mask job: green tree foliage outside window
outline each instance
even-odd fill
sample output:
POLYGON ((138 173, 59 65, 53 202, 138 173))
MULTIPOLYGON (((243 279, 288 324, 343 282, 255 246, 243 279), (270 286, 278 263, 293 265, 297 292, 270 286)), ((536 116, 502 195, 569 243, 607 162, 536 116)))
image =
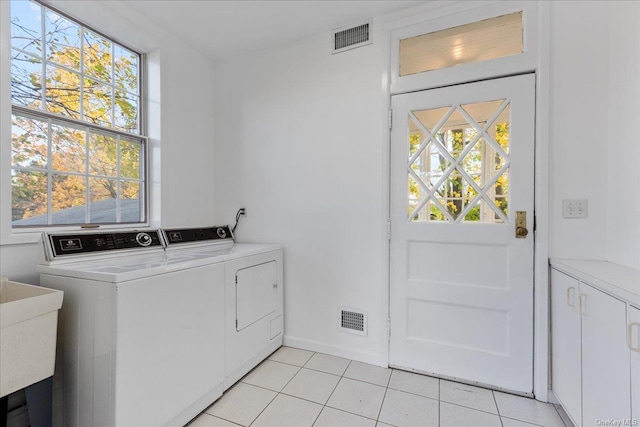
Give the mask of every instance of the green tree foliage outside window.
MULTIPOLYGON (((482 189, 485 184, 483 176, 496 174, 503 167, 504 159, 497 152, 481 140, 461 159, 459 158, 465 148, 477 135, 475 129, 470 127, 444 131, 439 133, 435 136, 443 147, 447 147, 452 157, 459 160, 459 164, 482 189), (486 170, 489 164, 493 165, 491 172, 486 170), (492 163, 486 156, 493 156, 492 163)), ((450 216, 455 219, 460 215, 466 206, 476 198, 477 192, 463 177, 458 171, 454 170, 447 177, 444 183, 436 188, 431 199, 438 200, 450 216)), ((429 145, 424 151, 430 150, 431 164, 427 167, 422 160, 417 160, 410 166, 418 176, 426 173, 427 181, 431 175, 436 177, 430 184, 435 185, 438 177, 442 175, 449 165, 445 157, 429 145)), ((494 185, 494 203, 504 214, 508 216, 508 172, 504 172, 497 180, 494 185)), ((411 217, 415 208, 423 197, 420 185, 410 178, 408 191, 409 195, 408 215, 411 217)), ((509 148, 509 123, 496 123, 495 128, 495 140, 506 153, 509 148)), ((447 217, 437 205, 431 201, 427 204, 431 221, 446 221, 447 217)), ((476 222, 481 220, 481 209, 480 204, 475 204, 464 216, 463 221, 476 222)), ((419 134, 411 133, 409 137, 409 149, 411 154, 415 153, 422 142, 419 134)), ((494 221, 500 221, 499 217, 495 214, 494 221)))
POLYGON ((11 98, 14 105, 12 119, 12 219, 14 226, 48 224, 142 222, 144 213, 140 203, 144 196, 144 139, 140 138, 140 55, 36 2, 13 0, 11 5, 11 98))

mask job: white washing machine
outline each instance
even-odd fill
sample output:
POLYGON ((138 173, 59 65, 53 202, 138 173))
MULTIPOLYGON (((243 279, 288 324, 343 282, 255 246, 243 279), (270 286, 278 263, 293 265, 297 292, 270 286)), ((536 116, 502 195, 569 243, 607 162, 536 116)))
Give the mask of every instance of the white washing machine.
POLYGON ((65 300, 61 311, 57 365, 54 380, 54 403, 62 400, 63 416, 53 416, 61 425, 74 427, 101 426, 139 427, 144 426, 183 426, 222 394, 225 375, 224 367, 225 359, 225 269, 222 259, 216 260, 210 256, 184 253, 168 255, 165 251, 160 230, 141 232, 111 232, 45 235, 45 244, 48 262, 39 266, 42 285, 65 291, 65 300))
POLYGON ((225 325, 224 330, 224 389, 226 390, 268 356, 283 344, 283 251, 280 245, 268 244, 234 243, 232 234, 228 227, 213 227, 207 228, 164 229, 169 260, 175 256, 204 256, 224 260, 225 291, 224 300, 225 325))

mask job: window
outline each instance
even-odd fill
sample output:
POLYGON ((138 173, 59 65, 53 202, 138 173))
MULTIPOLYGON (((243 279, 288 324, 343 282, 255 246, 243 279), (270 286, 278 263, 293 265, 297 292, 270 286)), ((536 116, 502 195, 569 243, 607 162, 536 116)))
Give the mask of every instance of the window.
POLYGON ((400 40, 400 77, 423 72, 451 67, 464 64, 478 62, 520 54, 524 52, 523 28, 522 11, 467 24, 400 40))
POLYGON ((510 132, 510 101, 506 99, 462 105, 453 105, 435 109, 412 111, 409 116, 408 163, 408 219, 412 221, 473 222, 504 223, 508 218, 510 156, 509 152, 510 132))
POLYGON ((11 5, 11 90, 12 112, 11 168, 12 206, 12 227, 53 225, 142 223, 146 221, 146 181, 145 177, 146 139, 143 134, 141 101, 142 55, 63 15, 34 1, 13 1, 11 5))

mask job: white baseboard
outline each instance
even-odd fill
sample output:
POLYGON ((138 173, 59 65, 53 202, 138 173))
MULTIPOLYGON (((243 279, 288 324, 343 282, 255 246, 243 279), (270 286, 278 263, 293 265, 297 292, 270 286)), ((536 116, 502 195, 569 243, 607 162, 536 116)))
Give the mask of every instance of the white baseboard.
POLYGON ((389 367, 384 362, 383 358, 381 358, 379 354, 373 353, 362 352, 348 348, 337 346, 329 345, 325 343, 284 335, 284 345, 286 346, 298 348, 310 351, 318 352, 370 364, 383 367, 389 367))
POLYGON ((559 406, 558 411, 559 414, 563 420, 563 421, 567 427, 574 427, 577 425, 569 414, 565 410, 561 401, 557 397, 553 391, 553 390, 549 389, 547 394, 548 402, 553 404, 559 406))
POLYGON ((555 394, 552 390, 549 389, 547 393, 547 397, 548 403, 551 403, 557 405, 561 405, 561 403, 557 398, 555 394))

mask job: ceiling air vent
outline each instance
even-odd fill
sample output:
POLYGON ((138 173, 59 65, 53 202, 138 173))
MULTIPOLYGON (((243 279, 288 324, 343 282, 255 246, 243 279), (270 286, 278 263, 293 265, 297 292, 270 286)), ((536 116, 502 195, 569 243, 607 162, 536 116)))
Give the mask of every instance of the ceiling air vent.
POLYGON ((333 54, 342 52, 348 50, 367 45, 372 43, 370 30, 371 28, 371 22, 369 21, 358 25, 339 28, 332 31, 332 52, 333 54))
POLYGON ((347 307, 340 307, 338 311, 338 324, 339 330, 366 336, 368 332, 367 321, 367 316, 366 312, 347 307))

